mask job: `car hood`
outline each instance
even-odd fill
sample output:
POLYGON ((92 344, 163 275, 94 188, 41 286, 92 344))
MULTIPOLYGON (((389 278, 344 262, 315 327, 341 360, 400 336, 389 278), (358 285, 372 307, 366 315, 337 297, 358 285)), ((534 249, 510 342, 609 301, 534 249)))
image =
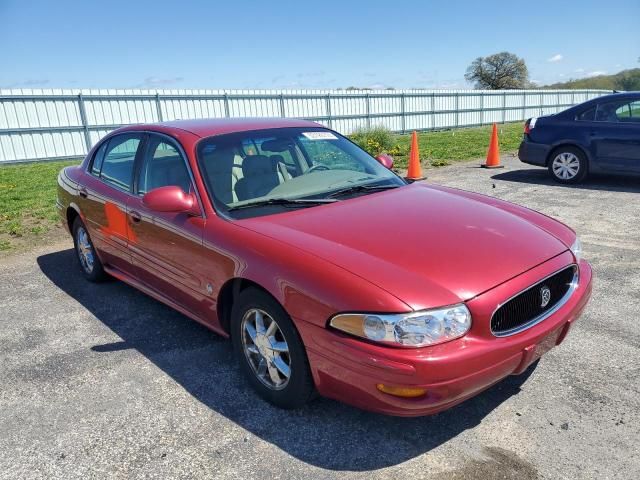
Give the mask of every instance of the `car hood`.
POLYGON ((441 187, 431 187, 424 184, 413 184, 408 186, 341 201, 335 203, 238 221, 242 226, 306 251, 344 268, 384 289, 415 309, 452 304, 469 299, 534 267, 568 249, 565 244, 542 228, 507 209, 500 208, 499 204, 512 205, 489 198, 485 201, 468 198, 467 193, 441 187))

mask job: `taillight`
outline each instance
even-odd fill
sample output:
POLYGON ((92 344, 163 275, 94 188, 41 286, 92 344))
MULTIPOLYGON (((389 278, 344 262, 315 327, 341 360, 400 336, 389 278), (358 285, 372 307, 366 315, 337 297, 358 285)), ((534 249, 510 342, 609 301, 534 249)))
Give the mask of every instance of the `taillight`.
POLYGON ((524 125, 524 134, 529 134, 531 131, 535 126, 537 119, 538 118, 534 117, 527 120, 524 125))

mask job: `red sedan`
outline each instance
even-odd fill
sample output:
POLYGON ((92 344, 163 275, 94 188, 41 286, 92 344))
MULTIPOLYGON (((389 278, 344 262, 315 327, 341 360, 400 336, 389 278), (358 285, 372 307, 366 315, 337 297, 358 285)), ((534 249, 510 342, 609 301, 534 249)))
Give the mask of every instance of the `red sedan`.
POLYGON ((408 183, 388 169, 389 158, 374 159, 342 135, 312 122, 286 119, 231 119, 171 122, 123 127, 100 140, 80 166, 66 168, 59 176, 58 206, 62 220, 72 234, 83 276, 97 282, 108 274, 135 287, 232 340, 238 361, 252 386, 265 399, 283 408, 300 407, 317 393, 370 410, 397 415, 424 415, 444 410, 472 396, 509 375, 518 374, 563 339, 584 308, 591 293, 591 267, 581 257, 579 240, 570 228, 544 215, 491 197, 422 183, 408 183))

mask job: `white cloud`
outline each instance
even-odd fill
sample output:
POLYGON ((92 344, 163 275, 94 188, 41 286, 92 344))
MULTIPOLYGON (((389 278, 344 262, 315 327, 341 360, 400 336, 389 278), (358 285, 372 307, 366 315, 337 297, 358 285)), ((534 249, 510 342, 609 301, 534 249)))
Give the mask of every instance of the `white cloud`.
POLYGON ((565 77, 565 74, 564 73, 560 73, 559 76, 560 77, 565 77))
POLYGON ((542 83, 540 80, 536 80, 535 79, 531 80, 531 83, 534 84, 538 85, 542 83))
POLYGON ((607 74, 607 71, 593 71, 591 72, 590 72, 585 76, 589 77, 593 77, 607 74))
POLYGON ((135 87, 150 88, 154 88, 168 86, 178 83, 182 82, 184 78, 180 77, 160 78, 158 77, 152 76, 144 79, 142 83, 135 87))
POLYGON ((560 62, 564 58, 563 55, 558 53, 547 59, 547 62, 554 63, 560 62))
POLYGON ((4 86, 3 88, 22 88, 41 87, 46 85, 50 83, 49 79, 43 78, 39 79, 28 79, 10 84, 4 86))
POLYGON ((575 73, 581 73, 585 72, 585 69, 581 68, 579 68, 575 70, 575 73))

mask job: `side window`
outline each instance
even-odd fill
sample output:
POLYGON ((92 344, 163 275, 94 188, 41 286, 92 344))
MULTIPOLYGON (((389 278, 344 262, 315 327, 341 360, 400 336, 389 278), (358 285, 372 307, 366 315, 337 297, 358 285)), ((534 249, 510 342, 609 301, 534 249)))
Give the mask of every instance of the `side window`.
POLYGON ((163 141, 160 137, 151 136, 144 158, 138 181, 137 192, 141 195, 159 187, 170 186, 179 186, 184 192, 189 192, 191 185, 189 174, 184 159, 177 149, 170 142, 163 141))
POLYGON ((595 117, 596 107, 593 107, 577 115, 576 120, 581 121, 594 121, 595 117))
POLYGON ((616 109, 616 116, 619 121, 624 122, 640 122, 640 100, 633 102, 627 103, 621 106, 616 109))
POLYGON ((134 162, 139 145, 141 141, 141 137, 136 134, 125 134, 114 137, 109 141, 105 153, 100 174, 100 177, 106 182, 124 190, 129 190, 131 185, 133 173, 134 162))
POLYGON ((618 122, 619 120, 616 112, 620 109, 626 105, 621 105, 621 101, 612 102, 602 103, 597 106, 595 120, 601 122, 618 122))
POLYGON ((101 171, 102 166, 106 149, 109 142, 107 140, 99 147, 94 156, 91 168, 91 173, 96 176, 99 176, 101 171))

